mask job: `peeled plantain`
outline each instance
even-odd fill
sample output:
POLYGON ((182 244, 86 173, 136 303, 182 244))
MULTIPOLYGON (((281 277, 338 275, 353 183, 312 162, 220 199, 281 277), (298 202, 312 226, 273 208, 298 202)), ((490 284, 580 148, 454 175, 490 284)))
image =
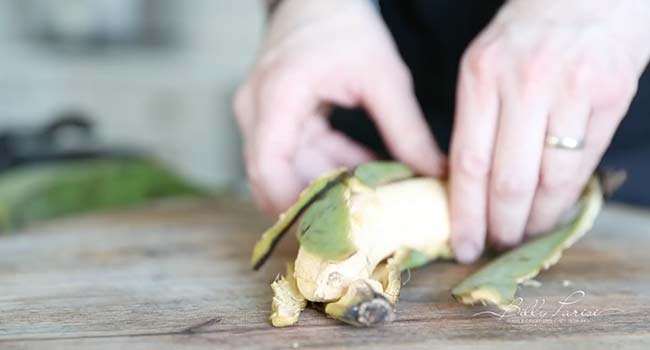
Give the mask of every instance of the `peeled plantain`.
MULTIPOLYGON (((282 309, 281 300, 288 300, 286 317, 281 317, 277 311, 273 313, 272 319, 275 326, 289 326, 298 321, 299 314, 308 302, 331 317, 355 326, 370 326, 392 321, 395 317, 395 310, 400 288, 400 272, 405 269, 417 267, 440 258, 452 258, 448 205, 447 186, 443 180, 415 176, 407 166, 395 162, 372 162, 361 165, 353 171, 346 169, 335 170, 315 180, 300 196, 296 203, 279 217, 278 221, 264 233, 254 248, 251 264, 256 270, 264 263, 279 240, 293 224, 297 223, 296 233, 300 247, 292 269, 287 274, 274 282, 274 310, 282 309)), ((579 213, 572 221, 557 230, 525 244, 501 256, 469 277, 452 290, 453 296, 462 303, 471 304, 478 302, 495 304, 504 307, 513 300, 517 285, 533 277, 559 260, 562 252, 589 230, 602 205, 602 189, 595 177, 588 184, 579 203, 579 213)))

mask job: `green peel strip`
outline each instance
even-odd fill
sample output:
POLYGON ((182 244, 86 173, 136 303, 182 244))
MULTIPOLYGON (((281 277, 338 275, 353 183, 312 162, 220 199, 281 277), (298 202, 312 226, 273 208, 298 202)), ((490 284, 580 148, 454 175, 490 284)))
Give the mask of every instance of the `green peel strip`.
POLYGON ((354 172, 354 176, 369 187, 376 187, 385 184, 410 178, 412 178, 414 175, 410 168, 402 163, 390 161, 375 161, 371 162, 365 163, 356 168, 354 172))
POLYGON ((588 231, 592 228, 594 222, 602 206, 603 199, 601 186, 598 180, 594 177, 589 182, 580 200, 580 211, 576 217, 567 224, 553 232, 525 244, 499 257, 464 280, 459 285, 452 289, 452 295, 460 302, 464 304, 473 304, 477 302, 493 304, 506 309, 514 299, 518 284, 526 281, 534 277, 543 269, 547 269, 559 260, 563 251, 571 246, 588 231))
POLYGON ((330 172, 314 180, 300 195, 297 201, 288 210, 281 214, 275 224, 265 231, 255 245, 253 251, 251 259, 251 265, 255 270, 259 269, 270 255, 273 249, 282 237, 303 211, 307 207, 316 199, 321 192, 327 189, 334 184, 339 183, 347 174, 347 169, 341 168, 330 172))
POLYGON ((324 259, 338 261, 346 258, 356 252, 356 246, 349 236, 350 226, 350 214, 346 196, 349 191, 344 181, 331 186, 310 204, 303 213, 298 226, 297 236, 300 246, 310 252, 324 259))

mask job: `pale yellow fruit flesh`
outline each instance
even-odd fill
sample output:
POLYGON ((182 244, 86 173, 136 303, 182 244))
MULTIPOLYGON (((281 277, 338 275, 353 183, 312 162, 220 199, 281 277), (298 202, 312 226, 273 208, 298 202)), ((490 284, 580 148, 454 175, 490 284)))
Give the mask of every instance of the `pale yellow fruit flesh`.
POLYGON ((297 289, 296 282, 293 276, 293 270, 290 264, 287 269, 287 276, 278 276, 271 286, 274 295, 272 302, 272 313, 269 317, 274 327, 284 327, 293 325, 298 321, 300 314, 307 305, 307 301, 297 289))
POLYGON ((357 249, 356 253, 341 261, 328 261, 301 248, 295 262, 295 277, 299 291, 308 300, 316 302, 331 302, 341 298, 350 284, 357 280, 371 277, 378 264, 401 248, 416 250, 432 258, 450 255, 449 239, 450 231, 447 194, 445 184, 439 180, 428 178, 415 178, 381 186, 374 190, 363 190, 356 192, 353 187, 349 202, 350 210, 350 236, 357 249))

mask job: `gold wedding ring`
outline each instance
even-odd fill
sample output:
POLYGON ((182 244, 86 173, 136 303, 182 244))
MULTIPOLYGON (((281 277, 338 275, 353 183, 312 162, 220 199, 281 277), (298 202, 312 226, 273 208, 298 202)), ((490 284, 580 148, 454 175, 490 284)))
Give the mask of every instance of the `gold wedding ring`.
POLYGON ((553 135, 547 135, 545 142, 547 146, 559 149, 572 150, 581 150, 584 146, 584 140, 576 138, 570 137, 561 137, 553 135))

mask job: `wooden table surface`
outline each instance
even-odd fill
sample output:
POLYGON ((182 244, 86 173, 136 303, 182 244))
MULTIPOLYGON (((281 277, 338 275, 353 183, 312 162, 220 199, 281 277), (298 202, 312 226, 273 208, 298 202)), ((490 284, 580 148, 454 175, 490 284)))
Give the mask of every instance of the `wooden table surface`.
POLYGON ((268 323, 271 295, 269 284, 295 251, 295 241, 283 242, 278 252, 260 272, 252 272, 247 265, 253 241, 269 222, 246 203, 183 200, 158 204, 143 208, 65 220, 32 228, 22 233, 0 236, 0 349, 44 348, 51 349, 123 348, 128 349, 218 349, 222 348, 309 349, 317 348, 348 349, 448 348, 455 349, 564 349, 629 348, 650 349, 650 212, 618 206, 609 206, 598 220, 596 228, 566 254, 559 264, 539 277, 540 286, 520 287, 521 313, 501 316, 486 313, 492 309, 481 306, 468 307, 457 304, 450 296, 450 288, 476 267, 441 262, 413 271, 402 292, 396 322, 379 328, 359 329, 340 324, 312 310, 305 310, 297 327, 275 329, 268 323))

